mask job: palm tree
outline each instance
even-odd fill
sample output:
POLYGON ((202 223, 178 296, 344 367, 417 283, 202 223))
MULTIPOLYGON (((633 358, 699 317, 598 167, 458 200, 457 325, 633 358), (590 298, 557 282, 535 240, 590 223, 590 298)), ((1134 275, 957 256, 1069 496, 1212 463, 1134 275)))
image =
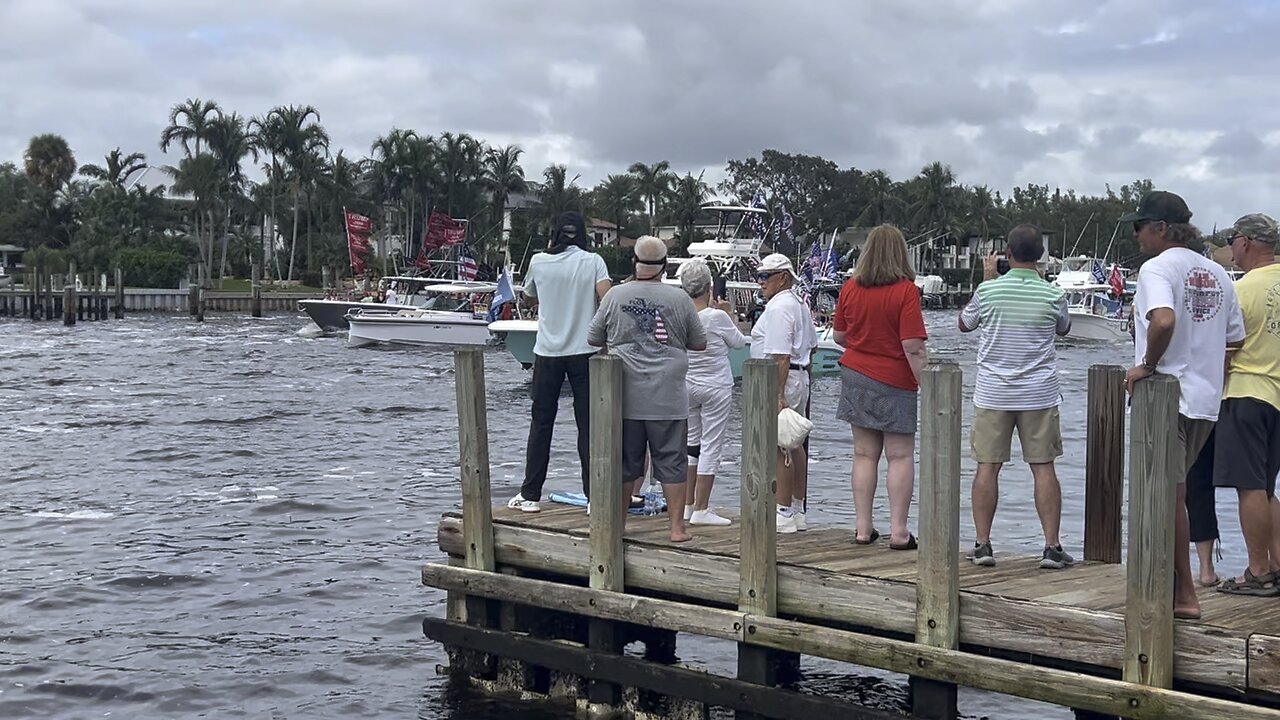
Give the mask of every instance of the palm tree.
MULTIPOLYGON (((231 229, 232 207, 247 205, 246 194, 248 182, 244 174, 242 163, 246 157, 251 157, 255 163, 258 158, 258 139, 244 119, 237 113, 224 114, 220 112, 208 125, 208 142, 210 153, 218 162, 221 172, 218 197, 222 205, 223 228, 219 269, 219 279, 225 277, 228 245, 231 229)), ((207 266, 212 269, 212 259, 210 255, 207 266)), ((211 224, 211 230, 216 229, 217 223, 211 224)))
POLYGON ((180 143, 188 156, 200 155, 202 142, 207 139, 211 122, 220 112, 218 104, 213 101, 203 101, 195 97, 172 107, 169 117, 169 125, 161 132, 160 147, 162 151, 167 152, 170 145, 176 141, 180 143))
POLYGON ((481 176, 483 171, 482 161, 483 147, 481 143, 466 133, 453 134, 445 131, 440 137, 436 146, 444 187, 446 212, 453 216, 457 214, 464 214, 464 195, 481 176))
POLYGON ((864 176, 865 187, 868 195, 868 202, 866 206, 854 221, 852 225, 861 225, 865 224, 878 225, 891 222, 904 203, 898 195, 899 186, 882 170, 874 170, 864 176))
POLYGON ((696 178, 689 173, 677 180, 671 193, 671 207, 674 220, 680 228, 680 236, 685 247, 694 240, 695 224, 702 210, 702 205, 707 199, 709 192, 709 188, 702 180, 701 174, 696 178))
MULTIPOLYGON (((218 159, 206 152, 190 157, 182 158, 177 167, 167 166, 163 170, 174 179, 172 189, 175 194, 188 195, 193 198, 190 206, 193 228, 199 228, 203 217, 212 216, 213 205, 219 191, 223 184, 223 172, 218 159)), ((206 264, 212 257, 212 236, 207 240, 197 229, 195 233, 199 256, 206 264)))
POLYGON ((952 224, 952 214, 955 209, 955 177, 950 167, 936 161, 923 167, 917 179, 919 195, 913 209, 913 220, 934 229, 949 229, 952 224))
POLYGON ((510 224, 506 209, 511 193, 524 192, 527 186, 523 169, 518 161, 524 150, 514 145, 509 145, 499 148, 491 148, 487 151, 484 162, 483 180, 491 194, 494 224, 501 223, 503 249, 509 263, 509 242, 510 224))
POLYGON ((652 233, 655 221, 658 199, 665 196, 672 186, 675 176, 671 173, 669 161, 663 160, 650 165, 638 162, 632 164, 627 171, 637 178, 639 192, 646 198, 649 220, 649 232, 652 233))
POLYGON ((131 177, 147 168, 145 155, 139 152, 124 155, 118 146, 105 156, 105 165, 87 164, 81 167, 79 172, 84 176, 98 180, 106 184, 122 190, 127 186, 131 177))
POLYGON ((593 192, 593 203, 616 225, 620 236, 631 212, 638 208, 640 197, 637 180, 633 175, 613 174, 600 183, 593 192))
POLYGON ((572 210, 581 212, 583 208, 583 196, 582 189, 575 185, 578 175, 571 179, 567 179, 567 168, 563 165, 550 165, 543 172, 544 181, 537 191, 539 203, 549 227, 560 213, 572 210))
MULTIPOLYGON (((59 193, 65 191, 68 187, 77 167, 74 156, 65 138, 55 134, 43 134, 32 137, 24 154, 24 167, 26 176, 40 192, 40 204, 44 212, 44 236, 51 241, 55 237, 57 227, 53 218, 54 205, 59 193)), ((66 245, 70 242, 68 234, 66 245)))
POLYGON ((1000 212, 1000 208, 990 188, 986 184, 973 187, 969 198, 968 221, 971 229, 975 232, 979 232, 985 241, 990 235, 993 227, 999 232, 1003 232, 1004 226, 1008 224, 1008 218, 1000 212))
POLYGON ((275 107, 268 115, 268 126, 279 133, 277 137, 279 144, 277 154, 283 157, 284 166, 288 171, 289 181, 293 196, 293 215, 292 234, 286 280, 291 282, 295 263, 301 200, 305 173, 311 156, 318 153, 326 156, 330 137, 319 123, 320 117, 318 112, 312 105, 300 106, 275 107))

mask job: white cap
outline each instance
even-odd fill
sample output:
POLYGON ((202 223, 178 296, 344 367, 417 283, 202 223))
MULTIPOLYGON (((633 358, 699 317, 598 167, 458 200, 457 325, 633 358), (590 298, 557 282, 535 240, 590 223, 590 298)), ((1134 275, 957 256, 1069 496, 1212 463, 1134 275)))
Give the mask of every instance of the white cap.
POLYGON ((766 272, 787 271, 794 277, 798 278, 790 259, 785 255, 778 253, 773 253, 763 258, 758 268, 759 271, 766 272))

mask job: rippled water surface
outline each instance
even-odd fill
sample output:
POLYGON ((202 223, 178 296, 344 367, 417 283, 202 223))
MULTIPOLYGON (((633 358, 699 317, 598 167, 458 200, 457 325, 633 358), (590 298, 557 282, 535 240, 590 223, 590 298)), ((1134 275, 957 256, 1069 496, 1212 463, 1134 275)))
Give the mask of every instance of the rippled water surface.
MULTIPOLYGON (((421 617, 443 614, 443 594, 419 585, 417 568, 440 557, 434 533, 440 512, 457 507, 455 406, 450 354, 423 350, 349 349, 342 338, 306 336, 304 316, 282 315, 257 320, 219 315, 200 326, 184 317, 138 316, 74 327, 0 320, 0 717, 496 718, 564 718, 564 709, 478 698, 435 674, 444 653, 421 636, 421 617)), ((504 499, 518 488, 528 416, 528 374, 497 350, 486 357, 495 499, 504 499)), ((851 525, 849 428, 833 421, 838 381, 816 382, 811 522, 851 525)), ((1094 362, 1124 362, 1127 348, 1063 347, 1065 541, 1079 549, 1082 508, 1085 370, 1094 362)), ((997 550, 1039 552, 1027 468, 1014 466, 1003 474, 997 550)), ((855 696, 888 708, 902 701, 903 677, 886 674, 849 678, 846 665, 806 662, 807 691, 855 696)), ((972 717, 1070 717, 1066 711, 975 692, 962 692, 961 710, 972 717)), ((973 340, 955 333, 952 313, 929 314, 933 354, 971 365, 973 340)), ((556 438, 551 487, 575 488, 578 470, 566 398, 556 438)), ((732 644, 682 640, 680 657, 725 673, 734 666, 732 644)), ((1221 497, 1219 509, 1230 569, 1244 557, 1231 506, 1221 497)), ((715 501, 736 506, 737 465, 726 462, 715 501)), ((964 543, 972 538, 967 503, 961 514, 964 543)))

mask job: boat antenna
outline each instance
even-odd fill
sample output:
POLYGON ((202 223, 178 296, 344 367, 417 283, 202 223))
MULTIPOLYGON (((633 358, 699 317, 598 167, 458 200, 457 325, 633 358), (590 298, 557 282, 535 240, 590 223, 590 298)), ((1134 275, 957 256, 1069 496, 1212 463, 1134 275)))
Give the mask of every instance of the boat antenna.
POLYGON ((1110 240, 1109 241, 1107 248, 1103 255, 1102 259, 1105 261, 1109 255, 1110 250, 1114 242, 1119 229, 1121 223, 1117 221, 1110 240))
POLYGON ((1088 225, 1091 221, 1095 213, 1091 212, 1075 241, 1070 252, 1070 255, 1074 255, 1078 247, 1080 241, 1088 225))

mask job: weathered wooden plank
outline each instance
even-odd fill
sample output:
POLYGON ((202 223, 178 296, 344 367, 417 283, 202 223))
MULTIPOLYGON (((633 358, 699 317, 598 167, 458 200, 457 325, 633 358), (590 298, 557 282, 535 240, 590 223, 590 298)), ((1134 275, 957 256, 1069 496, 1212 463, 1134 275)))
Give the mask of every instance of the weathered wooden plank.
MULTIPOLYGON (((1136 718, 1206 718, 1238 720, 1244 711, 1256 718, 1280 718, 1280 711, 1072 672, 1041 667, 954 650, 781 619, 691 605, 668 600, 643 599, 643 620, 657 628, 697 632, 706 636, 735 640, 742 638, 754 644, 878 668, 1094 711, 1136 718)), ((610 617, 626 611, 627 596, 570 585, 522 578, 497 578, 492 574, 432 564, 423 568, 423 582, 447 589, 457 589, 503 600, 513 600, 541 607, 566 608, 589 616, 610 617)))
POLYGON ((778 388, 776 363, 768 360, 747 360, 743 372, 743 455, 740 488, 740 556, 739 609, 765 615, 777 614, 776 572, 777 568, 775 493, 776 488, 777 406, 778 388))
MULTIPOLYGON (((592 589, 619 592, 624 589, 623 535, 626 519, 626 507, 622 500, 622 360, 616 356, 596 355, 589 360, 591 412, 590 455, 590 490, 589 585, 592 589)), ((617 623, 593 618, 588 627, 589 646, 595 651, 610 654, 621 653, 624 644, 617 623)), ((588 683, 588 698, 591 702, 617 705, 621 699, 621 685, 592 679, 588 683)))
POLYGON ((757 713, 781 720, 811 720, 818 717, 858 720, 901 720, 901 716, 887 711, 864 708, 836 699, 761 686, 688 668, 658 664, 624 656, 603 654, 568 643, 546 641, 523 635, 499 633, 426 617, 423 623, 424 635, 445 644, 469 648, 482 652, 495 653, 528 663, 546 664, 564 672, 605 682, 623 684, 671 697, 685 698, 710 705, 757 713))
MULTIPOLYGON (((967 592, 961 592, 960 643, 1000 649, 1116 669, 1123 667, 1124 618, 1118 614, 967 592)), ((778 608, 781 615, 854 623, 882 632, 913 633, 915 596, 913 584, 783 565, 778 570, 778 608)), ((627 590, 665 593, 728 607, 737 607, 737 559, 627 543, 624 549, 627 590)), ((1232 635, 1198 623, 1180 622, 1175 630, 1175 665, 1178 679, 1243 690, 1246 682, 1245 634, 1232 635)), ((495 550, 499 563, 586 579, 587 547, 583 539, 545 531, 496 525, 495 550)), ((439 546, 448 554, 462 554, 462 545, 458 519, 445 516, 438 528, 439 546)))
POLYGON ((1122 511, 1125 409, 1124 368, 1113 365, 1094 365, 1089 368, 1087 380, 1085 497, 1084 540, 1083 554, 1086 561, 1117 563, 1121 561, 1121 519, 1122 511))
POLYGON ((1270 635, 1254 634, 1249 637, 1247 644, 1248 659, 1247 684, 1250 689, 1280 694, 1280 637, 1270 635))
POLYGON ((1136 384, 1133 396, 1128 515, 1129 520, 1126 594, 1124 678, 1129 681, 1170 688, 1173 676, 1173 566, 1175 505, 1176 499, 1172 468, 1182 465, 1181 459, 1176 459, 1179 384, 1172 376, 1156 375, 1136 384))
POLYGON ((459 462, 463 504, 463 526, 466 566, 473 569, 493 571, 494 567, 492 520, 492 506, 486 408, 485 404, 486 392, 482 348, 463 348, 455 350, 455 391, 458 410, 459 462))

